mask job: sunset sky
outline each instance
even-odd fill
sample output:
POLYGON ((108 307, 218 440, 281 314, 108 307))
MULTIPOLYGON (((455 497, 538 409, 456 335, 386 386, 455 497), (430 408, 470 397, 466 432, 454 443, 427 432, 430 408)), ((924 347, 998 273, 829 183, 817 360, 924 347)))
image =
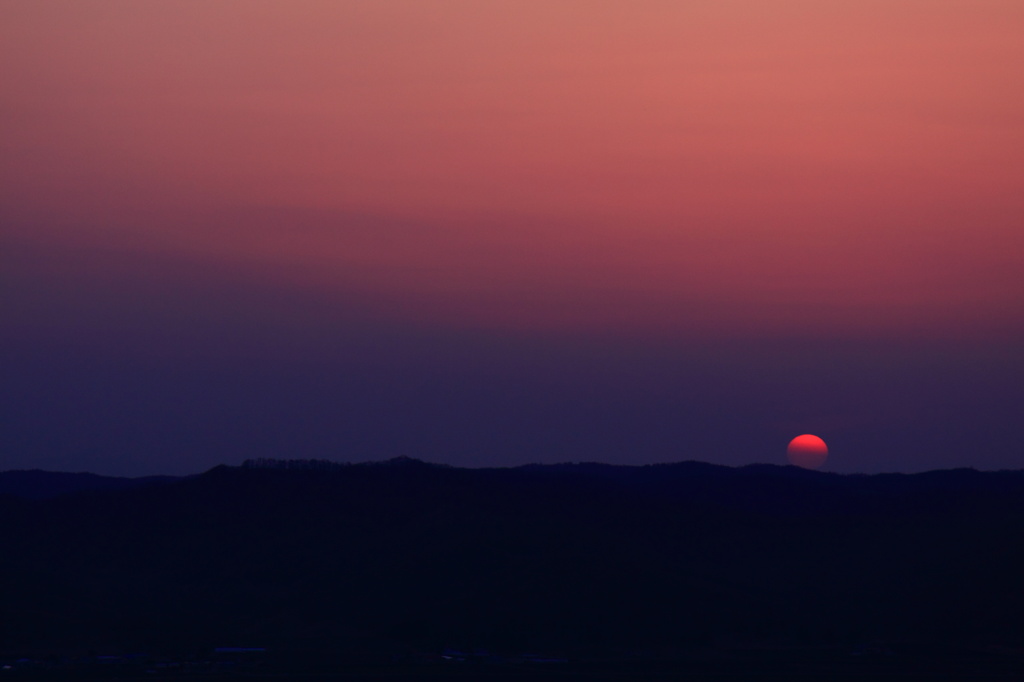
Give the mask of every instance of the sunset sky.
POLYGON ((826 472, 1024 468, 1024 4, 1018 0, 288 0, 0 0, 0 468, 84 470, 113 474, 189 473, 258 456, 364 461, 405 455, 462 466, 504 466, 540 461, 786 463, 785 444, 799 433, 816 433, 831 447, 826 472))

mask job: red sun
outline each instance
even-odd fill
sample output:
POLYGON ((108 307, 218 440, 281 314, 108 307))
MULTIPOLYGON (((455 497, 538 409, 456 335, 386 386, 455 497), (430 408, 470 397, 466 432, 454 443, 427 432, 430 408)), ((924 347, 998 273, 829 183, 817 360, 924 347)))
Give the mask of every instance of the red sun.
POLYGON ((828 447, 822 439, 814 435, 804 434, 791 440, 787 449, 787 457, 791 464, 807 469, 818 469, 825 461, 828 455, 828 447))

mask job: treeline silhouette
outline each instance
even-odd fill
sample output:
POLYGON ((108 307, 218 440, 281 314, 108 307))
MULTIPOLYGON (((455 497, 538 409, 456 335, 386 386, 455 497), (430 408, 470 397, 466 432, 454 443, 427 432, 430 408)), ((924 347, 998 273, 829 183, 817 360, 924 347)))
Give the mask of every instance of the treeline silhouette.
MULTIPOLYGON (((295 459, 257 458, 247 459, 242 463, 241 468, 246 469, 264 469, 298 471, 338 471, 348 469, 353 466, 362 467, 387 467, 424 465, 424 463, 406 456, 400 456, 381 462, 352 464, 352 463, 321 459, 295 459)), ((432 464, 426 465, 435 468, 451 468, 447 465, 432 464)))
POLYGON ((245 469, 265 469, 299 471, 337 471, 353 466, 349 463, 338 462, 322 459, 286 459, 264 458, 246 459, 240 466, 245 469))
POLYGON ((218 467, 200 476, 114 490, 85 490, 45 500, 0 496, 0 651, 116 646, 155 649, 253 645, 300 651, 440 651, 447 647, 555 651, 582 657, 655 655, 740 642, 769 646, 855 646, 875 642, 946 646, 1024 647, 1024 477, 1021 472, 946 471, 915 475, 844 476, 771 466, 729 468, 697 463, 628 467, 588 464, 469 470, 407 460, 349 466, 320 460, 251 460, 241 467, 218 467))

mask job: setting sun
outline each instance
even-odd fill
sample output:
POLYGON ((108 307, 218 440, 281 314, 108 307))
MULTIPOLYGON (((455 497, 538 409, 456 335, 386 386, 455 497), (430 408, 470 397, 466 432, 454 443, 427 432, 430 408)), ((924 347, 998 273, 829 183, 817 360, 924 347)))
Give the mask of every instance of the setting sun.
POLYGON ((823 465, 828 455, 828 448, 824 441, 815 435, 803 434, 791 440, 787 449, 787 457, 791 464, 806 469, 818 469, 823 465))

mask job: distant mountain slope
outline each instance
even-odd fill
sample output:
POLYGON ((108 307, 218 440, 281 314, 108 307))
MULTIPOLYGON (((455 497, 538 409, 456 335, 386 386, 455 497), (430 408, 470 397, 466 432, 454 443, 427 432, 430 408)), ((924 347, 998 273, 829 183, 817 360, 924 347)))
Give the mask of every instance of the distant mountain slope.
POLYGON ((109 491, 170 482, 178 479, 170 476, 153 476, 137 478, 110 477, 87 473, 69 473, 38 470, 13 470, 0 473, 0 495, 11 495, 27 499, 48 499, 71 493, 86 491, 109 491))
POLYGON ((162 484, 40 500, 0 499, 0 648, 77 646, 184 647, 239 645, 322 650, 437 650, 449 646, 562 651, 594 656, 672 650, 732 641, 841 645, 874 640, 1024 645, 1024 473, 962 470, 903 476, 840 476, 772 466, 729 468, 696 463, 627 467, 587 464, 470 470, 403 460, 368 465, 218 467, 198 477, 162 484))

